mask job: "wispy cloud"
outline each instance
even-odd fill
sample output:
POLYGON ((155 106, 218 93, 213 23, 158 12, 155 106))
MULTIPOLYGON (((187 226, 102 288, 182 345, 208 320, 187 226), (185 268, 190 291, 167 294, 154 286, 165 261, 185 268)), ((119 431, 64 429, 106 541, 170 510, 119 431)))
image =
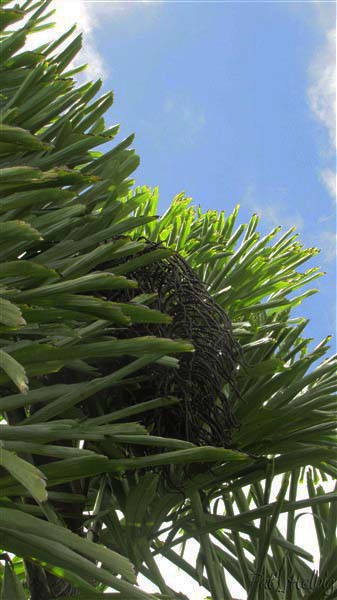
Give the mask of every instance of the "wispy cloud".
POLYGON ((164 93, 160 102, 158 102, 157 110, 151 113, 151 118, 147 117, 139 120, 139 134, 143 131, 158 150, 172 152, 177 156, 180 151, 184 152, 201 141, 207 122, 206 115, 203 107, 186 93, 182 93, 171 94, 166 97, 164 93))
POLYGON ((283 189, 272 189, 268 191, 268 199, 263 201, 259 200, 255 185, 249 185, 246 190, 242 199, 242 204, 262 217, 265 226, 274 228, 280 226, 285 229, 295 226, 298 231, 302 231, 304 224, 304 219, 300 212, 292 205, 290 206, 287 200, 287 192, 283 189))
POLYGON ((301 213, 291 204, 287 201, 287 193, 285 189, 271 189, 268 193, 268 199, 263 201, 259 200, 257 191, 254 185, 248 185, 241 201, 244 206, 262 217, 261 223, 261 227, 265 227, 267 230, 276 227, 281 226, 283 231, 291 227, 295 226, 297 231, 306 238, 310 239, 310 246, 314 245, 321 250, 320 259, 323 267, 331 269, 331 265, 336 261, 337 235, 333 228, 333 215, 319 217, 318 223, 325 224, 325 228, 317 227, 315 231, 307 232, 305 219, 301 213))
POLYGON ((326 132, 326 141, 325 145, 322 149, 322 160, 325 164, 321 169, 321 179, 327 190, 332 197, 336 200, 336 171, 335 167, 336 137, 336 28, 335 17, 331 16, 330 7, 325 8, 320 1, 314 4, 318 18, 318 23, 322 30, 323 40, 322 44, 317 49, 309 67, 309 78, 310 82, 308 90, 309 105, 315 118, 321 123, 326 132))
POLYGON ((176 127, 180 129, 185 139, 188 144, 194 144, 197 139, 204 128, 206 124, 206 118, 203 110, 182 95, 168 96, 164 103, 164 107, 163 114, 166 115, 170 123, 175 122, 176 127))
POLYGON ((337 235, 335 231, 322 231, 319 236, 317 243, 317 245, 322 251, 323 264, 330 264, 336 260, 337 235))

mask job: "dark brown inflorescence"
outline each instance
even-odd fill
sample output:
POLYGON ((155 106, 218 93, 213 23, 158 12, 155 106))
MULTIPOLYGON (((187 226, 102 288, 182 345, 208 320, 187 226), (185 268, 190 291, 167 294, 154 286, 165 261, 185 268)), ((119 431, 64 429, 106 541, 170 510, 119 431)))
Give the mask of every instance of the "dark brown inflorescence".
MULTIPOLYGON (((167 408, 154 410, 151 415, 147 416, 145 424, 151 427, 151 434, 174 437, 187 440, 199 445, 231 446, 231 431, 239 425, 232 413, 228 398, 224 391, 225 383, 235 390, 235 369, 240 359, 240 349, 232 334, 231 323, 225 311, 217 304, 193 270, 181 256, 175 252, 171 256, 138 269, 127 275, 138 282, 138 290, 126 290, 108 295, 109 299, 116 301, 126 301, 139 294, 156 294, 156 299, 150 306, 171 316, 172 320, 169 325, 133 325, 126 335, 150 335, 191 340, 196 350, 192 353, 181 354, 178 368, 168 368, 158 365, 153 365, 146 370, 147 378, 141 383, 142 401, 160 396, 174 396, 182 399, 179 403, 167 408)), ((144 252, 149 252, 160 245, 148 241, 144 252)), ((113 263, 108 268, 113 271, 113 263)))

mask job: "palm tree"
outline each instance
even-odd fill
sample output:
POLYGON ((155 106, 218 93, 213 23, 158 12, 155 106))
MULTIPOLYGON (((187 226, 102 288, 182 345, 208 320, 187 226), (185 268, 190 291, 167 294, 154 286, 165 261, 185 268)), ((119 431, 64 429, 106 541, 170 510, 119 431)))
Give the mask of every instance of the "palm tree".
POLYGON ((1 1, 1 107, 0 152, 1 182, 0 225, 1 431, 0 522, 2 561, 1 599, 101 598, 182 598, 159 567, 157 557, 164 557, 206 588, 213 600, 231 598, 228 574, 242 586, 249 600, 280 597, 273 585, 263 585, 278 573, 285 599, 335 597, 337 571, 336 492, 325 493, 321 481, 337 477, 335 429, 336 358, 327 354, 329 337, 312 350, 304 333, 307 320, 293 317, 292 309, 314 292, 306 286, 322 274, 318 269, 297 270, 318 251, 302 247, 293 229, 279 236, 277 229, 262 238, 257 232, 258 218, 254 214, 249 223, 235 226, 238 210, 229 215, 196 209, 189 199, 179 194, 163 217, 157 218, 158 191, 135 187, 131 177, 138 164, 130 136, 105 152, 96 149, 116 137, 119 126, 106 126, 104 116, 114 100, 110 92, 96 99, 102 81, 77 84, 71 62, 81 47, 81 35, 72 39, 73 27, 60 38, 33 51, 25 50, 26 38, 46 24, 49 0, 28 0, 13 7, 11 2, 1 1), (310 511, 320 550, 319 578, 312 578, 311 556, 297 539, 298 509, 310 511), (143 574, 160 592, 147 594, 136 583, 136 574, 143 574), (192 539, 199 549, 195 566, 183 552, 192 539), (286 531, 281 530, 281 514, 286 516, 286 531), (297 499, 306 484, 307 498, 297 499))

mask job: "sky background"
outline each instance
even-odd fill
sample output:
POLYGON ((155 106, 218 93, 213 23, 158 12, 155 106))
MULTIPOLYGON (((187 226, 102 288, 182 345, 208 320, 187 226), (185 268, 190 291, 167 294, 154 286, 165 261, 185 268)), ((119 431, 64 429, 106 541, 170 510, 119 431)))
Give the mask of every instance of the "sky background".
MULTIPOLYGON (((304 245, 321 247, 322 253, 306 267, 319 266, 328 274, 314 283, 320 294, 310 297, 295 312, 310 319, 306 334, 317 342, 325 336, 335 332, 336 280, 336 105, 335 90, 336 54, 336 3, 313 1, 229 2, 153 1, 54 0, 57 26, 53 36, 75 22, 85 33, 85 43, 79 62, 89 62, 89 77, 104 77, 104 91, 114 89, 116 102, 108 114, 112 123, 121 122, 120 140, 132 132, 136 133, 135 148, 141 159, 141 165, 135 175, 137 185, 159 186, 160 207, 163 212, 174 196, 183 191, 205 210, 216 209, 230 213, 237 203, 241 206, 239 222, 247 222, 254 211, 261 215, 260 230, 265 233, 277 225, 287 228, 296 225, 304 245)), ((336 344, 335 337, 331 343, 334 352, 336 344)))
MULTIPOLYGON (((336 2, 272 1, 194 2, 190 1, 120 2, 73 0, 54 0, 56 29, 38 34, 34 45, 55 37, 76 22, 86 35, 80 62, 89 62, 89 77, 104 77, 104 91, 115 90, 115 103, 109 114, 111 124, 121 122, 120 140, 132 132, 136 133, 135 147, 141 158, 141 166, 135 174, 137 185, 159 186, 162 212, 177 193, 183 191, 205 210, 211 208, 231 212, 236 204, 241 204, 239 222, 247 222, 254 211, 261 215, 260 230, 263 234, 279 224, 285 229, 296 225, 305 246, 319 246, 323 251, 309 266, 319 265, 328 274, 316 283, 321 293, 310 298, 297 310, 297 314, 311 318, 306 333, 316 341, 335 332, 336 277, 335 264, 336 232, 336 116, 335 100, 336 56, 336 2)), ((205 592, 180 572, 163 562, 160 566, 174 586, 195 600, 205 598, 205 592)), ((317 564, 317 545, 309 517, 303 515, 298 542, 315 555, 317 564)), ((244 592, 236 584, 230 589, 239 598, 244 598, 244 592)), ((193 562, 196 546, 188 550, 189 561, 193 562)), ((300 495, 307 496, 303 487, 300 495)))

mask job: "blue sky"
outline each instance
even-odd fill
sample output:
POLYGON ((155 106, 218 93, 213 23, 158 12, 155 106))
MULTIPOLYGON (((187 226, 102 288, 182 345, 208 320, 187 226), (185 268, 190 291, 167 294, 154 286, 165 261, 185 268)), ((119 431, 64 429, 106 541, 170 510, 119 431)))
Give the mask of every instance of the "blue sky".
POLYGON ((336 276, 334 254, 336 242, 335 198, 332 190, 335 170, 335 122, 333 82, 334 58, 335 4, 330 2, 228 2, 224 3, 158 2, 118 2, 102 3, 73 0, 63 9, 64 0, 57 0, 57 7, 70 24, 73 17, 86 32, 85 50, 93 75, 104 72, 104 88, 115 90, 115 103, 110 114, 111 122, 121 122, 121 136, 136 132, 135 146, 142 163, 136 175, 136 183, 159 187, 162 211, 177 193, 183 191, 204 209, 213 208, 230 212, 237 203, 241 204, 240 221, 245 223, 253 212, 261 213, 261 231, 266 231, 278 224, 286 228, 296 224, 305 245, 322 247, 322 252, 314 262, 329 274, 317 282, 320 294, 310 298, 297 312, 312 319, 306 333, 317 341, 334 330, 336 276))

